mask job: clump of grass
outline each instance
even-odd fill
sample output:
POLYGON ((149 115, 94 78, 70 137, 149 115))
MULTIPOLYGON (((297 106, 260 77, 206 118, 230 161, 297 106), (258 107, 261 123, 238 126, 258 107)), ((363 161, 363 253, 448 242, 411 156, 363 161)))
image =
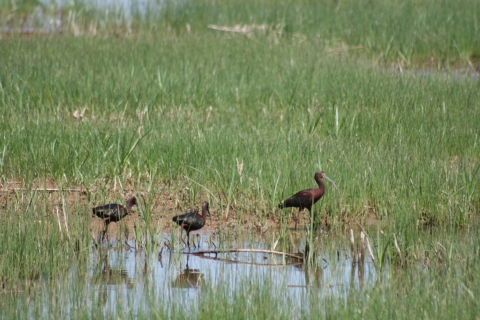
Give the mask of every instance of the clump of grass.
POLYGON ((55 196, 49 192, 32 190, 28 191, 19 191, 14 197, 10 197, 2 217, 3 230, 1 234, 2 242, 0 249, 3 253, 2 263, 0 263, 0 272, 8 284, 15 286, 20 283, 27 283, 55 277, 66 272, 74 265, 83 265, 88 259, 90 243, 90 236, 88 219, 83 219, 83 214, 78 215, 74 212, 83 212, 84 208, 78 198, 73 198, 73 205, 68 205, 64 196, 55 196), (53 203, 52 198, 56 198, 53 203))

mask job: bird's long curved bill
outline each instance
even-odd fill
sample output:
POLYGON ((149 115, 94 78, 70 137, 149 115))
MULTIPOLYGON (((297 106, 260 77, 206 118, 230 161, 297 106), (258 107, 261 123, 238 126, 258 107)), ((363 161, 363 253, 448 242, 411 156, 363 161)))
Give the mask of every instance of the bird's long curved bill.
POLYGON ((334 182, 335 181, 333 181, 328 177, 325 175, 324 174, 324 178, 330 182, 331 183, 332 183, 335 188, 338 189, 338 188, 334 182))

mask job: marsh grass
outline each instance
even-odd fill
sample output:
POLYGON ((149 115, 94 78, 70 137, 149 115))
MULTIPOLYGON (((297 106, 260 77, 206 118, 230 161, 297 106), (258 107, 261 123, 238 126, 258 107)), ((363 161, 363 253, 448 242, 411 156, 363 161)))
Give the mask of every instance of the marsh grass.
POLYGON ((244 38, 234 39, 207 35, 199 39, 188 37, 162 40, 162 45, 143 40, 79 39, 63 38, 25 42, 19 39, 7 40, 3 64, 15 72, 2 74, 3 100, 3 167, 5 181, 17 180, 50 179, 83 186, 89 190, 102 190, 124 184, 139 191, 148 188, 151 197, 153 181, 186 190, 186 203, 191 205, 208 196, 227 219, 237 212, 253 212, 261 219, 277 214, 274 206, 284 197, 314 184, 312 177, 315 171, 324 170, 341 188, 337 192, 327 185, 327 193, 322 200, 322 210, 332 219, 332 223, 364 217, 369 206, 377 218, 388 218, 392 216, 428 224, 467 225, 476 211, 478 183, 478 81, 455 73, 404 74, 376 69, 346 57, 325 57, 309 42, 294 46, 255 42, 244 38), (21 63, 14 52, 42 51, 49 55, 27 55, 21 63), (75 111, 86 108, 81 118, 75 117, 75 111), (238 170, 239 163, 243 163, 241 175, 238 170))
POLYGON ((453 64, 466 68, 475 68, 480 62, 480 44, 478 38, 478 4, 475 0, 450 1, 446 0, 410 1, 315 1, 245 1, 241 3, 222 0, 214 1, 172 1, 124 2, 111 4, 95 3, 83 0, 61 3, 41 4, 35 1, 0 2, 0 24, 7 34, 15 34, 15 30, 28 30, 27 35, 38 33, 42 35, 65 33, 77 36, 155 37, 155 35, 182 37, 192 35, 196 37, 219 32, 206 29, 210 25, 239 30, 230 35, 248 36, 254 41, 262 41, 266 38, 276 42, 293 40, 313 43, 318 49, 330 54, 341 52, 366 57, 382 64, 394 64, 404 68, 410 68, 420 64, 435 69, 449 68, 453 64), (238 32, 246 29, 253 29, 258 31, 238 32))
MULTIPOLYGON (((118 11, 108 16, 80 4, 64 9, 63 34, 26 38, 9 33, 0 39, 0 180, 1 186, 0 277, 5 290, 35 290, 34 306, 29 305, 30 294, 8 293, 8 301, 0 299, 2 315, 63 318, 77 312, 79 318, 102 318, 108 299, 84 278, 93 262, 89 216, 92 204, 122 201, 128 193, 141 197, 133 233, 137 251, 147 253, 147 259, 157 259, 163 227, 156 219, 165 207, 182 213, 208 199, 221 227, 213 240, 220 249, 234 246, 239 233, 274 230, 267 246, 289 251, 297 240, 288 229, 292 213, 277 208, 278 202, 299 190, 316 186, 312 175, 321 169, 338 184, 338 190, 327 184, 327 192, 305 221, 322 224, 328 232, 339 233, 352 222, 364 226, 368 219, 375 219, 382 231, 368 230, 377 259, 381 260, 375 287, 344 291, 346 299, 318 296, 322 290, 307 290, 294 300, 269 279, 247 278, 232 291, 227 282, 201 289, 198 306, 186 307, 181 297, 172 304, 158 304, 159 289, 146 286, 143 309, 130 310, 125 302, 116 311, 119 317, 211 318, 226 315, 230 318, 313 318, 324 317, 373 318, 416 318, 432 315, 438 318, 472 318, 478 308, 478 256, 479 156, 480 90, 478 76, 478 3, 466 1, 307 2, 161 2, 156 10, 132 9, 130 17, 118 11), (267 31, 242 34, 209 30, 208 26, 267 25, 267 31), (395 233, 406 264, 400 263, 391 239, 395 233), (59 192, 39 191, 51 186, 59 192), (278 223, 278 231, 268 223, 278 223)), ((314 279, 324 251, 337 256, 335 241, 320 232, 310 233, 309 244, 316 258, 310 265, 314 279)), ((10 2, 1 4, 1 25, 12 27, 26 23, 10 12, 30 12, 36 5, 13 8, 10 2)), ((132 230, 121 226, 115 250, 123 251, 122 241, 131 237, 132 230)), ((343 272, 342 263, 328 258, 334 272, 343 272)), ((171 233, 171 243, 178 243, 179 229, 171 233)), ((110 250, 107 245, 95 251, 100 255, 110 250)), ((170 255, 180 260, 179 249, 170 255)))
POLYGON ((26 283, 55 277, 66 272, 74 265, 84 265, 88 258, 90 249, 89 222, 76 212, 83 212, 84 208, 79 198, 75 199, 71 206, 62 205, 62 197, 54 197, 49 193, 32 191, 28 193, 28 197, 18 197, 16 202, 11 204, 2 215, 2 239, 1 250, 3 258, 0 266, 2 277, 8 285, 15 287, 18 283, 26 283), (15 207, 24 209, 12 211, 15 207))

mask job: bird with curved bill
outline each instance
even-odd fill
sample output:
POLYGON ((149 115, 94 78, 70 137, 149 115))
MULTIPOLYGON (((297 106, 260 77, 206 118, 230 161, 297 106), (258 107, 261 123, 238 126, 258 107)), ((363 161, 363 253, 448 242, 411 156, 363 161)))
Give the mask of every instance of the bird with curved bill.
MULTIPOLYGON (((307 189, 298 192, 289 198, 281 202, 278 206, 281 209, 290 207, 295 208, 299 208, 299 213, 307 208, 310 212, 312 207, 318 200, 320 200, 325 192, 325 186, 322 179, 325 179, 334 185, 334 187, 338 189, 335 183, 323 172, 315 172, 314 178, 318 185, 318 188, 307 189)), ((298 215, 294 213, 293 218, 295 222, 295 230, 297 229, 298 215)))

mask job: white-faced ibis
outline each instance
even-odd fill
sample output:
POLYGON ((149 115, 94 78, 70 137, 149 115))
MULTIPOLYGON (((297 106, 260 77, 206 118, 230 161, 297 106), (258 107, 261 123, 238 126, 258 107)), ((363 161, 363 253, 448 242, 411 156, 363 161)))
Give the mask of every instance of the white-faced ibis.
MULTIPOLYGON (((331 179, 326 176, 324 172, 317 172, 314 177, 319 187, 300 191, 295 194, 289 198, 281 202, 278 206, 281 209, 290 207, 299 208, 299 213, 303 210, 308 209, 310 212, 314 203, 316 203, 324 194, 325 190, 325 186, 322 180, 324 178, 333 184, 337 188, 335 184, 331 179)), ((293 218, 295 222, 295 230, 297 226, 298 214, 294 214, 293 218)))
POLYGON ((111 222, 117 222, 124 218, 125 216, 129 214, 133 206, 137 205, 137 201, 135 197, 130 197, 126 203, 126 209, 123 205, 113 203, 100 206, 98 206, 92 209, 92 216, 96 215, 104 221, 105 225, 105 229, 103 234, 102 241, 107 231, 108 227, 111 222))
POLYGON ((195 231, 201 229, 205 225, 206 217, 209 216, 210 218, 209 204, 206 200, 202 206, 202 212, 201 216, 197 211, 187 213, 180 215, 175 216, 172 220, 180 226, 186 231, 187 235, 187 245, 190 250, 189 234, 191 231, 195 231))

